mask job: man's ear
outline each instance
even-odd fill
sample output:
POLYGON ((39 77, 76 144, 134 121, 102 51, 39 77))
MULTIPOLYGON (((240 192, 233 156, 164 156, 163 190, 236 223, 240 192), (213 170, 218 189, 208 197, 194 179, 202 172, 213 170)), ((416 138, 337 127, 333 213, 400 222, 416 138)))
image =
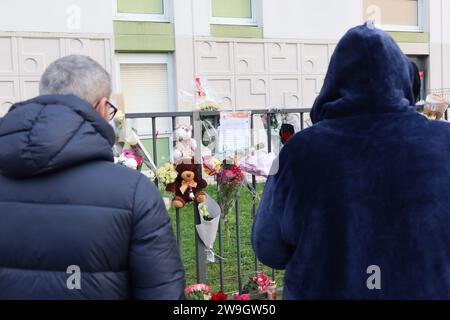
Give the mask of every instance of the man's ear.
POLYGON ((96 110, 104 119, 108 119, 108 99, 105 97, 104 97, 97 103, 96 110))

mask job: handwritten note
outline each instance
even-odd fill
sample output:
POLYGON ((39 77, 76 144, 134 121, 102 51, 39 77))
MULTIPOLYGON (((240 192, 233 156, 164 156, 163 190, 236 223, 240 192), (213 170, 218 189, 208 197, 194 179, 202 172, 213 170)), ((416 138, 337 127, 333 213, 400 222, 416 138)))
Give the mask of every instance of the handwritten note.
POLYGON ((251 112, 221 112, 220 121, 219 146, 219 152, 227 154, 238 153, 250 149, 251 145, 251 112))

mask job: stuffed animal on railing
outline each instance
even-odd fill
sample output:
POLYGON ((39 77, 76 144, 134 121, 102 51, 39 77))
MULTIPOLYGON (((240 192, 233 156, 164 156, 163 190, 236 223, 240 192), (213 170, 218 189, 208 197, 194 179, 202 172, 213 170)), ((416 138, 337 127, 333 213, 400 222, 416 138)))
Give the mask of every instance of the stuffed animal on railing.
POLYGON ((203 191, 207 186, 207 181, 201 178, 193 159, 192 158, 191 163, 180 163, 176 166, 175 170, 178 172, 178 176, 174 183, 168 184, 166 188, 166 191, 175 193, 175 197, 173 198, 172 203, 174 207, 180 209, 184 207, 186 203, 193 201, 197 203, 201 203, 205 201, 207 196, 203 191))
POLYGON ((192 137, 192 126, 185 125, 181 125, 177 127, 175 132, 176 142, 174 153, 174 157, 175 163, 181 162, 184 159, 190 159, 194 157, 197 146, 196 141, 192 137))

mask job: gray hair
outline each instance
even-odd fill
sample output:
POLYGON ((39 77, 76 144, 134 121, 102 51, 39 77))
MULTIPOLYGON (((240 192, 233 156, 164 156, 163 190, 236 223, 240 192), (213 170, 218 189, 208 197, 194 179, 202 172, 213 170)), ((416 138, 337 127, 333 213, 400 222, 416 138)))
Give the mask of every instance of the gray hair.
POLYGON ((66 95, 71 94, 89 102, 90 104, 94 104, 104 97, 108 98, 111 94, 111 78, 108 72, 98 63, 88 56, 76 55, 70 55, 59 59, 50 64, 44 73, 41 78, 39 90, 41 95, 57 94, 66 95))

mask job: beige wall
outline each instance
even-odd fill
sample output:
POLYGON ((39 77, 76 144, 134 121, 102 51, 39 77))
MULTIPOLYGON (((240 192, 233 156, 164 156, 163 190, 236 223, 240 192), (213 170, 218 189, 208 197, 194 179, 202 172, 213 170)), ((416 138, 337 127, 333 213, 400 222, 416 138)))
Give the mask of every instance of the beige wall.
POLYGON ((450 88, 450 1, 446 0, 432 0, 430 3, 430 39, 429 82, 429 88, 433 89, 450 88))
POLYGON ((196 73, 202 76, 208 83, 209 87, 220 97, 225 107, 241 109, 246 108, 259 109, 257 108, 285 107, 292 108, 311 107, 322 86, 324 78, 335 43, 328 43, 309 41, 240 40, 234 39, 222 40, 207 38, 199 38, 195 40, 196 56, 196 73))
POLYGON ((13 103, 34 97, 38 95, 39 79, 46 67, 53 61, 63 56, 71 54, 82 54, 91 56, 104 66, 109 72, 113 72, 112 63, 112 40, 109 35, 90 35, 40 33, 22 33, 0 32, 0 117, 4 114, 13 103))
MULTIPOLYGON (((188 91, 194 94, 193 79, 197 74, 208 80, 210 86, 223 101, 226 108, 269 108, 278 106, 291 107, 310 107, 321 88, 323 80, 333 48, 342 35, 351 27, 363 23, 364 0, 320 0, 316 1, 302 0, 262 0, 262 14, 264 39, 250 39, 240 38, 228 39, 211 37, 209 33, 209 0, 174 0, 174 6, 176 53, 175 51, 176 89, 179 109, 186 110, 193 108, 185 103, 179 92, 188 91)), ((399 43, 405 54, 426 56, 430 54, 430 45, 426 43, 399 43)), ((426 32, 430 31, 428 25, 429 0, 425 0, 423 27, 426 32)), ((438 64, 434 62, 433 72, 441 77, 438 64)), ((450 23, 450 9, 442 13, 446 17, 446 23, 450 23)), ((414 0, 396 0, 399 5, 408 4, 414 0)), ((436 61, 438 56, 434 53, 429 60, 436 61)), ((435 28, 432 32, 436 35, 439 31, 435 28)), ((440 52, 440 46, 433 53, 440 52)))

